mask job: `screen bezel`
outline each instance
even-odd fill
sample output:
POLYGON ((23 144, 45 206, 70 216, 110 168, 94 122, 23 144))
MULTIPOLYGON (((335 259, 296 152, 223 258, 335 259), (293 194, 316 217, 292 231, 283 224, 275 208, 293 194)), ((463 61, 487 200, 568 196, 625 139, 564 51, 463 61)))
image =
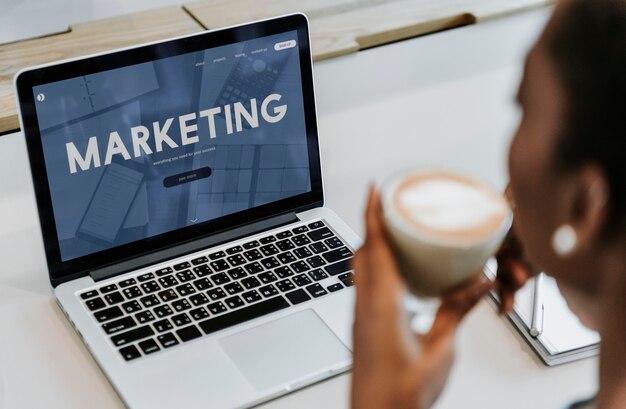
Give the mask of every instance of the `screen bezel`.
POLYGON ((50 279, 53 286, 86 275, 91 271, 137 257, 199 239, 233 228, 282 214, 301 211, 323 205, 322 182, 308 24, 306 17, 300 13, 218 30, 200 33, 161 42, 26 70, 19 73, 15 80, 23 131, 26 141, 50 279), (41 139, 34 102, 33 87, 70 78, 217 47, 294 30, 297 31, 310 174, 312 191, 218 218, 70 260, 62 261, 60 251, 41 139))

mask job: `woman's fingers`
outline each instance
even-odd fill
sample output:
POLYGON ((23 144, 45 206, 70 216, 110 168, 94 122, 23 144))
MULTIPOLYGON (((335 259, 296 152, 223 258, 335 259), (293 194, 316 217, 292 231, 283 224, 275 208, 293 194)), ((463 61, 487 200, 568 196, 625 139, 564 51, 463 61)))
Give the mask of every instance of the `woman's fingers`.
POLYGON ((458 325, 470 310, 494 287, 492 281, 487 281, 477 278, 470 284, 443 297, 442 302, 431 330, 428 338, 436 338, 441 335, 448 334, 453 334, 458 325))

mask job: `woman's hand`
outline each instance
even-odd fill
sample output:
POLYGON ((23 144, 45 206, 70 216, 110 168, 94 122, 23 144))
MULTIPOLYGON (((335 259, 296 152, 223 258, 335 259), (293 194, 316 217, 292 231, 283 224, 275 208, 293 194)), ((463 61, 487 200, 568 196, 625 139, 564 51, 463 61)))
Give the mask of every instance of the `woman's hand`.
POLYGON ((463 318, 491 287, 492 283, 477 279, 466 286, 444 297, 431 330, 426 335, 418 336, 411 331, 408 317, 403 308, 402 300, 407 290, 399 274, 393 254, 385 236, 379 192, 372 188, 366 214, 367 233, 365 243, 355 256, 354 260, 356 291, 356 305, 353 337, 354 353, 352 388, 352 407, 356 409, 374 408, 378 409, 427 408, 437 399, 445 384, 454 356, 454 336, 459 323, 463 318))
MULTIPOLYGON (((515 218, 513 224, 496 256, 498 263, 498 268, 496 282, 496 287, 500 301, 500 313, 504 314, 510 312, 513 306, 515 294, 518 290, 524 286, 528 279, 540 273, 530 265, 526 260, 522 245, 519 241, 515 232, 515 218)), ((506 189, 505 193, 512 209, 515 210, 515 202, 509 185, 506 189)))

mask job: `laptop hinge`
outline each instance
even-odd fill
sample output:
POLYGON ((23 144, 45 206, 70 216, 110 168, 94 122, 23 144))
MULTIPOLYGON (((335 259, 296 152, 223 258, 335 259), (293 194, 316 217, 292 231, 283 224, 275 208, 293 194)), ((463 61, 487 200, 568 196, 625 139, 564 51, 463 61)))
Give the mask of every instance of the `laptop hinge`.
POLYGON ((295 212, 291 212, 224 231, 189 242, 158 251, 94 270, 89 273, 94 281, 100 281, 137 269, 171 259, 203 249, 225 243, 298 221, 299 220, 295 212))

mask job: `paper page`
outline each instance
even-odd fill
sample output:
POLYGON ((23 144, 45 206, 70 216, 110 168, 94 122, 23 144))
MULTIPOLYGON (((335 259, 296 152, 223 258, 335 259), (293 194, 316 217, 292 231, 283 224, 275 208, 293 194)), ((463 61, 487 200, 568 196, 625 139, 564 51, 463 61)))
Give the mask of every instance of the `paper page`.
MULTIPOLYGON (((544 307, 543 332, 538 338, 551 354, 555 354, 588 346, 600 342, 600 337, 598 333, 590 330, 582 325, 576 315, 571 312, 560 292, 555 280, 548 276, 544 276, 541 297, 544 307)), ((529 329, 532 321, 533 283, 532 279, 516 296, 514 309, 529 329)))

